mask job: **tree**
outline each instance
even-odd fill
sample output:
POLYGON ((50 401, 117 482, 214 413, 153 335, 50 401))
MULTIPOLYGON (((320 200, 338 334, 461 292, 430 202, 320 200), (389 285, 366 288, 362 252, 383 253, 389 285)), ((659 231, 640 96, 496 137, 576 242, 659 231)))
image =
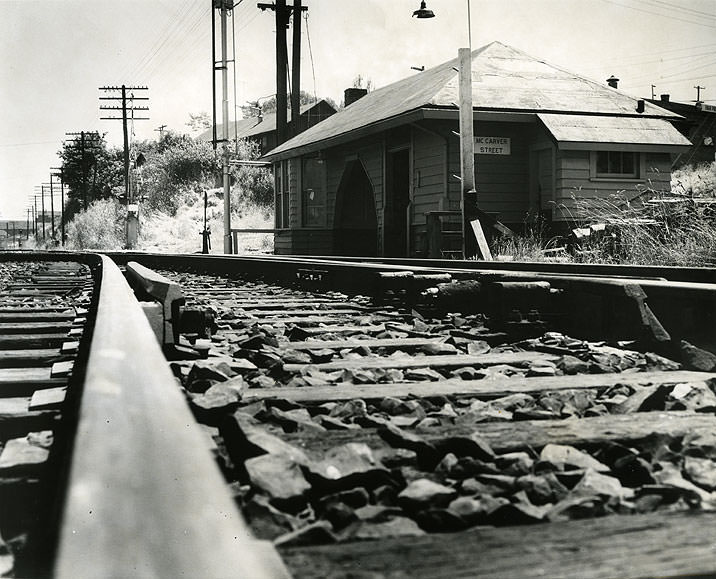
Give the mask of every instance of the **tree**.
MULTIPOLYGON (((244 118, 258 117, 260 112, 264 114, 274 113, 277 107, 275 95, 264 100, 250 101, 245 105, 241 107, 242 113, 244 118)), ((300 105, 302 106, 316 102, 318 99, 308 92, 301 90, 300 93, 300 105)), ((290 95, 287 95, 287 102, 290 106, 290 95)))
MULTIPOLYGON (((232 190, 232 207, 238 208, 249 204, 272 208, 274 199, 273 192, 273 177, 270 169, 262 167, 243 165, 232 165, 231 175, 234 186, 232 190)), ((233 158, 239 160, 257 160, 260 156, 259 146, 256 142, 246 139, 239 139, 231 148, 233 158)))
POLYGON ((189 113, 190 121, 185 125, 190 128, 192 136, 196 136, 212 126, 212 119, 208 112, 203 111, 198 113, 189 113))
POLYGON ((195 195, 197 190, 211 188, 220 169, 217 158, 210 143, 197 140, 187 136, 180 136, 168 131, 161 143, 147 146, 145 153, 146 162, 142 170, 142 189, 140 193, 145 197, 148 209, 161 211, 170 215, 174 215, 179 206, 183 204, 187 195, 195 195))
POLYGON ((103 136, 99 138, 87 139, 83 151, 76 141, 65 142, 62 149, 57 153, 60 158, 64 184, 69 186, 65 208, 65 221, 69 220, 77 213, 96 200, 108 198, 112 195, 112 189, 123 186, 123 152, 120 148, 108 147, 103 136))

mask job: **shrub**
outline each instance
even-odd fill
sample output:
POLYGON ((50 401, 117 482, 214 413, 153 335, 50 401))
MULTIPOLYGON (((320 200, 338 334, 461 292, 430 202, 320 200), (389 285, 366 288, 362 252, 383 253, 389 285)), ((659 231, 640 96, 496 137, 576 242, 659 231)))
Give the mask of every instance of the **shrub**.
POLYGON ((121 249, 126 243, 125 233, 126 211, 123 205, 113 199, 94 201, 86 211, 79 214, 66 226, 67 242, 67 249, 86 250, 90 249, 103 250, 112 250, 121 249))

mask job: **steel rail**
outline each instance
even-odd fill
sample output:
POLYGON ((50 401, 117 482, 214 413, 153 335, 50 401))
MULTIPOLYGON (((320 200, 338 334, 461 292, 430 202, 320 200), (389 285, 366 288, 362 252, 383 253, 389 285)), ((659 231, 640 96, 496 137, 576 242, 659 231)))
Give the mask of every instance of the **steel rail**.
POLYGON ((198 428, 181 394, 148 323, 119 269, 105 255, 87 260, 101 260, 101 285, 78 417, 54 573, 56 577, 288 577, 288 573, 270 543, 253 540, 208 450, 205 436, 198 428))
MULTIPOLYGON (((586 334, 593 338, 615 323, 619 325, 624 313, 624 304, 631 292, 642 293, 652 311, 665 327, 672 339, 672 345, 677 347, 680 340, 687 340, 711 350, 716 350, 716 334, 712 329, 716 323, 716 283, 666 279, 658 274, 663 273, 662 268, 637 269, 632 276, 616 276, 615 271, 630 273, 630 269, 588 269, 603 272, 599 274, 586 273, 579 268, 568 268, 568 273, 550 273, 469 269, 459 268, 464 262, 444 261, 438 262, 445 267, 425 267, 412 264, 388 263, 360 258, 317 258, 297 256, 224 256, 220 255, 128 253, 110 253, 113 260, 121 265, 134 260, 148 267, 172 269, 193 268, 216 274, 231 275, 240 273, 260 276, 281 283, 291 283, 301 278, 316 287, 360 293, 376 294, 381 291, 380 274, 391 272, 412 272, 418 275, 449 274, 455 279, 476 279, 483 282, 526 281, 548 281, 552 287, 563 290, 572 302, 571 310, 574 314, 568 331, 581 331, 580 326, 588 325, 592 330, 586 334), (653 273, 650 277, 635 275, 653 273)), ((709 276, 691 276, 696 278, 709 276)))

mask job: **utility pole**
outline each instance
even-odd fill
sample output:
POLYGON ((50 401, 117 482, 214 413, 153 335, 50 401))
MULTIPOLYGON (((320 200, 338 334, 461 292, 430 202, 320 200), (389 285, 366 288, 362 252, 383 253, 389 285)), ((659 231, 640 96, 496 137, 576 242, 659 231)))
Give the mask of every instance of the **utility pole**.
POLYGON ((702 102, 700 98, 700 91, 702 90, 706 90, 706 87, 700 86, 698 85, 694 87, 697 91, 697 96, 696 103, 697 105, 702 102))
POLYGON ((37 239, 38 232, 37 229, 37 196, 33 194, 33 199, 34 203, 33 212, 34 234, 36 241, 37 239))
POLYGON ((655 91, 656 85, 652 84, 651 85, 651 99, 654 100, 655 100, 655 91))
POLYGON ((63 169, 60 167, 52 167, 49 169, 59 172, 54 173, 55 176, 60 178, 61 194, 61 213, 60 217, 61 235, 61 243, 64 247, 66 240, 65 233, 65 229, 64 206, 65 208, 64 189, 65 187, 63 169))
POLYGON ((86 212, 88 206, 87 183, 87 165, 85 155, 88 149, 92 150, 99 146, 98 141, 101 137, 97 131, 81 131, 75 132, 64 133, 68 136, 74 137, 72 144, 73 147, 79 147, 81 158, 80 162, 82 179, 82 191, 83 207, 86 212))
POLYGON ((286 37, 286 31, 292 12, 294 20, 293 43, 293 65, 292 104, 292 131, 297 131, 298 123, 296 119, 300 112, 297 104, 300 100, 300 20, 302 12, 308 11, 308 7, 302 6, 301 0, 295 0, 292 7, 287 7, 286 0, 276 0, 275 4, 261 3, 256 4, 262 10, 271 10, 275 12, 276 39, 276 118, 277 146, 288 139, 287 116, 287 71, 288 55, 286 37))
POLYGON ((474 140, 472 86, 472 57, 470 48, 460 48, 458 52, 459 102, 460 155, 461 163, 461 183, 462 193, 461 200, 463 240, 463 258, 474 256, 472 243, 468 244, 469 235, 468 224, 471 228, 483 259, 488 260, 492 259, 477 212, 477 193, 475 183, 474 140))
POLYGON ((301 132, 300 119, 300 95, 301 37, 302 0, 294 0, 293 5, 292 53, 292 64, 291 103, 291 137, 295 136, 301 132))
POLYGON ((222 178, 224 202, 223 223, 224 228, 223 249, 225 254, 232 254, 231 220, 229 140, 228 71, 228 45, 227 22, 228 13, 234 8, 233 0, 212 0, 214 10, 219 10, 220 16, 220 37, 221 57, 220 62, 216 60, 215 13, 212 9, 212 25, 213 91, 214 98, 213 103, 213 143, 215 151, 218 142, 222 142, 222 178), (222 94, 222 134, 221 139, 217 139, 216 128, 216 70, 221 70, 222 94))
POLYGON ((166 124, 163 124, 158 127, 159 128, 154 129, 155 132, 159 132, 159 141, 160 143, 163 139, 164 131, 165 130, 167 126, 166 124))
POLYGON ((53 179, 54 175, 51 170, 50 175, 50 193, 51 215, 51 239, 55 242, 55 225, 54 202, 54 188, 53 179))
POLYGON ((43 242, 46 238, 45 219, 45 209, 44 196, 45 186, 41 184, 41 198, 42 220, 42 234, 43 242))
POLYGON ((135 202, 131 188, 130 173, 129 139, 127 122, 130 115, 132 122, 136 120, 149 120, 149 117, 134 117, 134 111, 148 111, 149 107, 134 104, 134 101, 148 101, 149 97, 135 97, 133 91, 148 90, 147 86, 130 86, 122 85, 118 87, 114 86, 100 87, 99 90, 114 96, 100 96, 100 101, 106 100, 111 101, 120 101, 122 105, 100 105, 100 111, 121 111, 121 117, 112 116, 100 117, 100 120, 122 120, 124 145, 124 167, 125 195, 127 206, 127 220, 126 225, 127 247, 132 249, 137 242, 139 224, 138 217, 138 207, 135 202))

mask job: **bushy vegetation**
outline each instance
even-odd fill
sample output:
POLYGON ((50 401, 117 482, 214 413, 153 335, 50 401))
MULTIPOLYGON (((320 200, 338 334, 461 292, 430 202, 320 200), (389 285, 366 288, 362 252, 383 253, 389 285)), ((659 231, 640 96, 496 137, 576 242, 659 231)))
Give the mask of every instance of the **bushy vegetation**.
POLYGON ((570 213, 572 233, 559 238, 551 237, 542 226, 527 227, 525 235, 495 240, 492 251, 522 261, 541 261, 554 258, 578 262, 668 265, 691 267, 716 267, 716 162, 692 167, 685 167, 673 172, 671 192, 645 190, 636 195, 622 191, 603 199, 589 199, 574 195, 576 211, 570 213), (563 246, 563 252, 554 250, 563 246))
POLYGON ((205 142, 186 137, 182 137, 170 132, 158 144, 146 143, 142 147, 146 152, 146 161, 141 170, 140 193, 144 197, 146 209, 151 212, 160 211, 171 216, 175 215, 178 208, 186 203, 188 198, 195 196, 202 189, 213 187, 220 169, 216 156, 210 143, 205 142))
MULTIPOLYGON (((215 234, 212 240, 215 252, 223 252, 223 197, 221 167, 221 150, 215 151, 210 143, 168 131, 159 142, 147 141, 134 144, 131 157, 133 161, 131 177, 135 201, 139 207, 140 233, 137 248, 161 251, 197 251, 201 249, 201 232, 204 226, 204 192, 207 192, 207 224, 215 234)), ((102 139, 96 138, 90 165, 86 153, 84 163, 73 148, 66 147, 61 154, 66 183, 70 185, 67 231, 67 247, 74 249, 122 249, 126 243, 125 226, 127 209, 123 181, 123 156, 121 150, 108 148, 102 139), (84 210, 84 197, 89 207, 84 210)), ((230 169, 232 220, 233 228, 271 228, 273 224, 273 181, 270 169, 253 165, 232 164, 230 169)), ((253 142, 242 140, 228 144, 231 160, 256 160, 259 156, 258 146, 253 142)), ((249 244, 259 250, 272 250, 272 236, 259 236, 248 235, 249 244)), ((204 116, 198 115, 192 122, 202 124, 204 116)))
POLYGON ((93 202, 86 211, 79 213, 66 227, 67 241, 66 245, 68 249, 83 250, 119 250, 125 245, 125 223, 126 209, 117 199, 106 199, 93 202))

